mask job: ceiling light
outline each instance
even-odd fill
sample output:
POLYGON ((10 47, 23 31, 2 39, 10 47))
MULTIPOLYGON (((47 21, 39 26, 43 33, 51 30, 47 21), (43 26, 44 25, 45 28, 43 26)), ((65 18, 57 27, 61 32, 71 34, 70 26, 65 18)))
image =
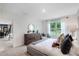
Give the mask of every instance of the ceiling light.
POLYGON ((43 7, 42 12, 45 13, 46 11, 45 7, 44 9, 43 7))

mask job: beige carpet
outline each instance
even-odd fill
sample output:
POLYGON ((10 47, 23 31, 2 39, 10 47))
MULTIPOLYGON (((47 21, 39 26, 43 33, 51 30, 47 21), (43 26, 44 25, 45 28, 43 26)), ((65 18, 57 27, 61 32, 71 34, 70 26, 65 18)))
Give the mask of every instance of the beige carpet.
POLYGON ((27 52, 27 47, 25 46, 21 46, 19 47, 14 48, 10 47, 12 48, 8 48, 6 49, 5 47, 5 51, 4 49, 1 53, 0 51, 0 56, 27 56, 28 55, 27 52))

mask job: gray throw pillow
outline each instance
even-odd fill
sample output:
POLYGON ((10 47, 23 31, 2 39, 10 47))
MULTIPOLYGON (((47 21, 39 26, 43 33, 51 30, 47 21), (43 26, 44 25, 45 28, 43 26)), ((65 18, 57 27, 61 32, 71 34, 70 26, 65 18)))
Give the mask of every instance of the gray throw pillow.
POLYGON ((72 42, 70 36, 67 36, 64 41, 61 47, 61 52, 64 54, 68 54, 71 48, 72 44, 72 42))

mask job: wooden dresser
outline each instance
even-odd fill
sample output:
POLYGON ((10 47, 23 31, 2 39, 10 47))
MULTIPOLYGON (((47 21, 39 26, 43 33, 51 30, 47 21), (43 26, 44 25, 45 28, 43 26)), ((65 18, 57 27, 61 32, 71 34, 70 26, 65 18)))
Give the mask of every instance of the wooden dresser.
POLYGON ((27 45, 33 42, 41 39, 41 35, 39 34, 31 33, 33 34, 24 34, 24 45, 27 45))

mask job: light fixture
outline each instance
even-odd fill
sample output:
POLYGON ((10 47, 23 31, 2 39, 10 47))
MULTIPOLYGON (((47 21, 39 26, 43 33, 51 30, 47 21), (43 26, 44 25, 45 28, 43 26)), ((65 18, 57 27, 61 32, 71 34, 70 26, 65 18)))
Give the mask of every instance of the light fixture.
POLYGON ((69 24, 68 28, 70 32, 70 33, 74 39, 77 39, 76 34, 77 29, 78 31, 78 24, 77 26, 76 22, 72 22, 70 23, 69 24))
POLYGON ((43 7, 42 12, 45 13, 46 11, 45 7, 44 9, 43 7))

